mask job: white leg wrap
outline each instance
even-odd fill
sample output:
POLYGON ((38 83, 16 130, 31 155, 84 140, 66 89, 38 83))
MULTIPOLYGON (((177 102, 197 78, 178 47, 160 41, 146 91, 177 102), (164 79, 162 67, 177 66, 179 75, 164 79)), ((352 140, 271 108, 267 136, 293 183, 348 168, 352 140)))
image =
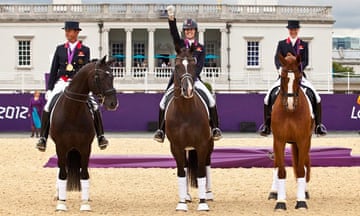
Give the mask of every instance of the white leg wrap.
POLYGON ((286 199, 286 179, 280 179, 279 178, 277 187, 278 191, 278 197, 277 201, 285 201, 286 199))
POLYGON ((211 168, 210 166, 206 166, 206 189, 207 191, 211 191, 211 168))
POLYGON ((66 200, 66 190, 67 180, 63 180, 59 179, 57 180, 58 188, 58 196, 59 200, 66 200))
POLYGON ((186 177, 178 177, 178 189, 180 202, 184 202, 187 200, 185 200, 187 193, 187 182, 186 177))
POLYGON ((307 200, 305 198, 306 182, 305 178, 297 178, 297 201, 303 201, 307 200))
POLYGON ((90 185, 89 180, 80 180, 81 186, 81 199, 82 201, 86 201, 89 200, 89 187, 90 185))
POLYGON ((199 199, 206 199, 206 177, 202 177, 204 178, 197 178, 198 186, 198 195, 199 199))
POLYGON ((278 168, 274 168, 273 171, 273 177, 271 189, 272 192, 276 192, 278 191, 277 187, 278 183, 278 168))

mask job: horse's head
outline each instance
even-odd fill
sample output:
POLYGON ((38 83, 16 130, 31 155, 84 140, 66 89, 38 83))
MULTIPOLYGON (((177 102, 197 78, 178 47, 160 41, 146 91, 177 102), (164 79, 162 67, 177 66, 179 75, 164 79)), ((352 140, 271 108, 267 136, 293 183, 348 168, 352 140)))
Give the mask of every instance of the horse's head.
POLYGON ((293 111, 296 107, 298 103, 298 95, 300 87, 301 77, 302 79, 302 73, 300 70, 300 66, 301 62, 300 55, 294 56, 290 53, 288 53, 286 57, 282 56, 279 52, 278 57, 279 58, 282 68, 281 74, 281 78, 280 95, 281 93, 283 99, 282 102, 283 104, 288 110, 293 111))
POLYGON ((113 74, 112 74, 110 66, 113 62, 114 61, 110 61, 106 62, 106 56, 103 57, 103 58, 99 60, 95 63, 93 63, 95 68, 94 69, 92 73, 93 77, 89 79, 89 83, 90 91, 91 91, 98 97, 101 102, 101 104, 105 105, 106 109, 111 110, 116 110, 118 106, 118 102, 115 88, 113 86, 113 74))
MULTIPOLYGON (((175 60, 174 83, 175 89, 179 89, 181 90, 181 94, 184 98, 188 99, 193 97, 194 86, 194 82, 196 78, 196 59, 192 56, 194 48, 192 45, 191 48, 182 48, 176 47, 176 49, 177 55, 175 60)), ((175 90, 175 94, 177 94, 176 92, 175 90)))

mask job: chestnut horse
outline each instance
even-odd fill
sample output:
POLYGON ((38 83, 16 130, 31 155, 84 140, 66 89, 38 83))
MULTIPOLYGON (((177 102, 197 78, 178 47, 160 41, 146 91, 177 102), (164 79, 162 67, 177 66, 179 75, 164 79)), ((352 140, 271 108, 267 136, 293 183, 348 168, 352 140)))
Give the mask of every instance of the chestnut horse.
POLYGON ((292 162, 295 175, 297 179, 297 198, 296 209, 307 209, 306 198, 308 195, 306 191, 306 184, 310 179, 310 159, 309 154, 311 142, 312 131, 314 127, 314 122, 308 100, 305 95, 300 85, 302 74, 300 70, 300 56, 294 56, 289 54, 284 58, 280 53, 278 56, 282 66, 280 92, 273 106, 271 127, 273 132, 274 172, 272 189, 270 194, 269 199, 273 198, 278 199, 274 210, 286 210, 286 195, 285 184, 286 174, 284 158, 285 145, 288 143, 292 144, 292 162))
POLYGON ((194 88, 194 82, 197 77, 195 72, 196 62, 192 55, 193 47, 189 49, 176 47, 177 56, 175 60, 174 83, 174 97, 168 106, 166 117, 166 134, 170 142, 171 151, 176 161, 179 192, 179 202, 176 208, 177 211, 187 211, 188 209, 186 202, 192 200, 188 192, 188 179, 193 187, 198 187, 198 194, 200 202, 198 206, 197 210, 202 211, 210 210, 206 201, 213 199, 210 187, 210 157, 213 150, 214 144, 211 134, 207 111, 200 97, 194 88))
POLYGON ((95 135, 93 119, 88 103, 89 95, 90 91, 101 99, 102 102, 108 110, 116 110, 118 103, 116 95, 116 91, 113 87, 113 76, 110 69, 111 62, 106 62, 106 56, 100 60, 101 61, 89 63, 81 68, 73 78, 71 82, 64 92, 59 98, 52 112, 51 125, 51 136, 55 143, 59 170, 57 182, 57 195, 58 202, 56 208, 57 211, 66 211, 66 191, 81 190, 81 211, 90 211, 89 196, 89 180, 88 166, 91 149, 91 144, 95 135))

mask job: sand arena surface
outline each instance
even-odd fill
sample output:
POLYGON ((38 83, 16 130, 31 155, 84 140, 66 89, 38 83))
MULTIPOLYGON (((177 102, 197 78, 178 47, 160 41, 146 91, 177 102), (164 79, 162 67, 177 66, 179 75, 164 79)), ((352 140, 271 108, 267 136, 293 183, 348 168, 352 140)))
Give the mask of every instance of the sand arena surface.
MULTIPOLYGON (((296 185, 293 175, 292 168, 288 167, 287 192, 288 211, 284 213, 273 213, 275 202, 266 200, 271 184, 272 170, 260 168, 244 169, 212 169, 213 190, 215 197, 215 202, 209 202, 211 211, 206 213, 197 213, 197 190, 191 188, 191 194, 194 200, 189 206, 189 213, 174 212, 178 199, 176 173, 176 169, 90 169, 91 181, 90 192, 92 212, 84 213, 79 213, 80 201, 80 193, 76 192, 68 193, 68 212, 54 212, 56 203, 53 199, 55 189, 56 169, 50 168, 43 168, 49 157, 55 154, 53 142, 49 142, 47 151, 43 153, 38 152, 34 147, 36 139, 32 139, 23 134, 15 135, 0 134, 1 149, 0 154, 0 215, 158 215, 275 215, 359 215, 360 209, 360 167, 334 168, 313 168, 311 181, 309 186, 311 199, 307 202, 310 209, 306 212, 294 210, 296 198, 296 185)), ((93 146, 93 154, 169 154, 169 143, 159 144, 153 141, 150 134, 108 134, 111 145, 104 151, 99 151, 95 142, 93 146)), ((322 138, 313 137, 312 146, 347 147, 353 149, 353 154, 360 154, 360 136, 353 133, 344 135, 332 135, 322 138)), ((215 143, 215 146, 272 146, 272 138, 262 138, 254 135, 232 134, 225 134, 225 139, 215 143)))

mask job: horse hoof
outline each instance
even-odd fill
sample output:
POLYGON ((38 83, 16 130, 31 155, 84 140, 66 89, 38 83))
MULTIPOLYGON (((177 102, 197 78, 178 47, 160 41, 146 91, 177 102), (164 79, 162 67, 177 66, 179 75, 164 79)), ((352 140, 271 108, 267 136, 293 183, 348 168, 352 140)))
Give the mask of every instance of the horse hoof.
POLYGON ((60 201, 60 200, 57 202, 56 211, 67 211, 67 209, 65 201, 60 201))
POLYGON ((88 201, 83 201, 80 207, 80 211, 91 211, 91 209, 90 205, 88 201))
POLYGON ((297 201, 296 204, 295 209, 300 209, 298 210, 304 209, 308 209, 307 205, 305 201, 297 201))
POLYGON ((177 204, 176 211, 180 211, 187 212, 188 211, 188 207, 186 203, 180 202, 177 204))
POLYGON ((277 192, 270 192, 268 198, 268 200, 277 200, 277 194, 278 196, 277 192))
POLYGON ((310 196, 308 191, 305 192, 305 197, 307 200, 310 199, 310 196))
POLYGON ((288 208, 286 208, 286 203, 284 202, 277 202, 275 207, 275 211, 284 211, 288 208))
POLYGON ((206 192, 206 200, 209 201, 213 201, 214 200, 214 196, 212 192, 211 191, 207 191, 209 192, 206 192))
POLYGON ((189 203, 193 202, 192 201, 192 198, 190 194, 187 194, 185 198, 185 201, 189 203))
POLYGON ((208 204, 206 203, 199 203, 197 210, 200 211, 209 211, 210 210, 208 204))

